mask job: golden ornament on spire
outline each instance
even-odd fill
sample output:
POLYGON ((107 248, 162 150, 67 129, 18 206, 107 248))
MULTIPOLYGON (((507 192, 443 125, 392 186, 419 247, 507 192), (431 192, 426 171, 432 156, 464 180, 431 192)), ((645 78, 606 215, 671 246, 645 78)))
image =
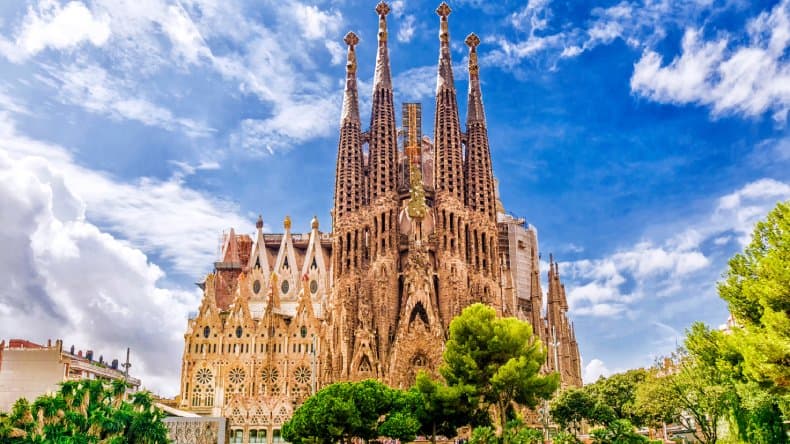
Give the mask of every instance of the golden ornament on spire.
POLYGON ((446 19, 450 14, 452 10, 446 2, 443 2, 437 7, 436 12, 439 16, 446 19))
POLYGON ((285 230, 290 230, 292 225, 292 224, 290 216, 286 216, 283 222, 283 227, 284 225, 285 230))
POLYGON ((381 16, 385 16, 390 12, 390 8, 388 4, 384 1, 380 1, 377 5, 375 11, 381 16))
POLYGON ((347 64, 346 67, 348 73, 356 73, 357 66, 354 48, 359 42, 358 36, 352 32, 348 32, 344 38, 344 42, 348 45, 347 64))
POLYGON ((465 40, 466 45, 470 48, 468 66, 470 74, 478 74, 479 70, 478 60, 476 48, 481 43, 479 38, 476 34, 472 33, 467 36, 465 40))
POLYGON ((446 2, 442 2, 437 9, 436 12, 441 18, 440 21, 440 41, 444 43, 449 43, 449 36, 448 21, 447 19, 451 11, 450 7, 448 6, 446 2))
POLYGON ((376 5, 376 11, 379 16, 379 27, 378 38, 380 42, 386 42, 387 38, 386 15, 390 12, 390 8, 388 4, 382 1, 376 5))

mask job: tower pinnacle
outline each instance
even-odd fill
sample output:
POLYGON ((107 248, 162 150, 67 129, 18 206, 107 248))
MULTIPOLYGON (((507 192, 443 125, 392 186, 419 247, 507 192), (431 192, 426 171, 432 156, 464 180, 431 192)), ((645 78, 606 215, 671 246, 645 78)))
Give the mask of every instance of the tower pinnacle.
POLYGON ((390 12, 390 8, 388 4, 382 1, 376 7, 376 11, 379 16, 378 48, 374 78, 374 91, 380 87, 391 89, 391 75, 389 63, 389 58, 387 46, 388 33, 387 30, 386 16, 390 12))
POLYGON ((482 94, 480 86, 479 73, 479 69, 477 53, 477 46, 481 43, 479 38, 476 34, 472 33, 464 40, 469 49, 468 67, 469 75, 469 94, 467 120, 467 125, 476 122, 485 123, 485 119, 482 100, 482 94))
POLYGON ((357 64, 356 60, 355 47, 359 42, 358 36, 354 32, 350 32, 344 37, 344 42, 348 45, 348 49, 346 71, 346 85, 344 95, 343 107, 341 115, 341 123, 348 121, 359 122, 358 93, 356 82, 356 76, 357 64))
POLYGON ((371 120, 369 135, 369 175, 370 179, 367 185, 367 198, 371 204, 382 196, 395 191, 396 185, 397 143, 391 73, 387 43, 387 31, 386 16, 390 10, 389 5, 382 1, 375 7, 379 18, 378 45, 373 85, 373 90, 371 120))
POLYGON ((440 16, 440 31, 439 35, 440 41, 440 52, 439 69, 437 83, 437 94, 441 87, 454 88, 451 59, 450 55, 449 34, 448 17, 452 11, 446 2, 442 2, 435 12, 440 16))

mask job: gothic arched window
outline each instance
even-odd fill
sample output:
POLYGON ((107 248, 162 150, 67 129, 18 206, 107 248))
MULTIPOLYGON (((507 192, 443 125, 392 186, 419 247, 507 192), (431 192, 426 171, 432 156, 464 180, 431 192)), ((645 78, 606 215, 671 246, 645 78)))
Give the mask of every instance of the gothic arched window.
POLYGON ((235 333, 237 338, 240 338, 242 336, 243 330, 240 326, 236 328, 235 333))

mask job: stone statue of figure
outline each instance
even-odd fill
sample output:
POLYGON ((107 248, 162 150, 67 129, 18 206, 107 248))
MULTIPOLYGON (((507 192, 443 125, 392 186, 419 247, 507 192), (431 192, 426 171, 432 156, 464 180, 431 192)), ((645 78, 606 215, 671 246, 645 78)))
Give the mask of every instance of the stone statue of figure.
POLYGON ((359 324, 363 329, 370 330, 372 318, 371 311, 368 301, 364 300, 361 300, 358 312, 358 318, 359 324))

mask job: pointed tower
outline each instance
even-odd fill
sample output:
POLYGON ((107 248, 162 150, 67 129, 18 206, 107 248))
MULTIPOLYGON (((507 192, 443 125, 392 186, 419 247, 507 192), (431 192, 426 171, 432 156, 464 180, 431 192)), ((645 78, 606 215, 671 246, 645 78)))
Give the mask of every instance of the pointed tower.
POLYGON ((450 322, 468 304, 485 300, 477 289, 469 289, 466 259, 468 253, 466 241, 470 227, 467 210, 464 205, 464 197, 462 147, 456 92, 453 78, 448 23, 448 17, 451 11, 446 3, 442 2, 436 11, 440 18, 440 47, 436 91, 434 130, 435 198, 437 253, 439 268, 438 286, 439 312, 443 326, 446 332, 450 322))
POLYGON ((484 296, 483 301, 500 309, 500 315, 510 309, 504 301, 500 302, 499 289, 495 283, 499 281, 500 268, 498 262, 498 232, 496 218, 496 201, 494 180, 480 83, 477 50, 480 40, 473 32, 464 40, 469 48, 468 66, 469 78, 468 109, 467 113, 466 154, 464 165, 465 204, 469 214, 468 219, 473 226, 467 244, 467 260, 470 270, 470 286, 478 292, 482 292, 484 296))
POLYGON ((354 313, 357 320, 356 330, 358 334, 353 350, 354 360, 350 361, 350 373, 354 379, 368 378, 370 374, 383 374, 397 318, 398 294, 398 233, 397 217, 399 208, 397 188, 398 156, 397 133, 391 74, 387 42, 388 38, 386 17, 390 10, 388 4, 382 1, 375 6, 378 17, 378 45, 373 85, 371 119, 369 135, 368 211, 364 229, 359 240, 365 251, 366 280, 358 295, 357 309, 354 313), (356 361, 361 354, 369 357, 356 361))
POLYGON ((469 84, 467 122, 467 136, 465 169, 466 191, 466 202, 468 207, 487 216, 494 223, 496 219, 496 202, 493 172, 480 83, 477 50, 480 40, 473 32, 466 38, 465 42, 469 48, 469 84))
POLYGON ((357 83, 356 76, 357 66, 355 48, 359 41, 356 34, 350 32, 343 38, 348 47, 346 71, 346 81, 340 125, 340 137, 337 158, 334 206, 335 219, 340 219, 349 214, 360 209, 363 203, 364 190, 362 156, 361 127, 359 112, 357 83))
MULTIPOLYGON (((332 264, 330 268, 333 274, 335 293, 333 312, 325 314, 333 320, 333 336, 344 342, 332 350, 332 377, 336 379, 344 379, 348 377, 347 368, 342 364, 350 359, 350 349, 353 345, 353 338, 344 333, 354 329, 356 323, 347 313, 357 313, 357 299, 361 290, 361 274, 364 246, 364 226, 366 222, 366 183, 363 168, 362 133, 359 112, 357 82, 356 78, 357 64, 355 48, 360 39, 351 31, 343 38, 348 47, 346 74, 346 83, 340 125, 340 138, 338 148, 332 234, 333 244, 332 264)), ((308 267, 312 265, 312 261, 315 256, 310 257, 308 267)))
POLYGON ((440 18, 440 49, 436 91, 435 120, 434 131, 436 158, 436 172, 435 177, 437 193, 441 192, 454 197, 463 202, 464 196, 462 158, 461 134, 456 93, 452 69, 448 23, 448 17, 451 12, 450 7, 443 1, 436 10, 440 18))
POLYGON ((368 197, 371 204, 396 191, 397 158, 397 136, 391 75, 387 42, 388 37, 386 17, 391 8, 384 2, 380 2, 376 7, 376 11, 379 17, 378 47, 373 84, 372 108, 369 141, 369 182, 368 197))

